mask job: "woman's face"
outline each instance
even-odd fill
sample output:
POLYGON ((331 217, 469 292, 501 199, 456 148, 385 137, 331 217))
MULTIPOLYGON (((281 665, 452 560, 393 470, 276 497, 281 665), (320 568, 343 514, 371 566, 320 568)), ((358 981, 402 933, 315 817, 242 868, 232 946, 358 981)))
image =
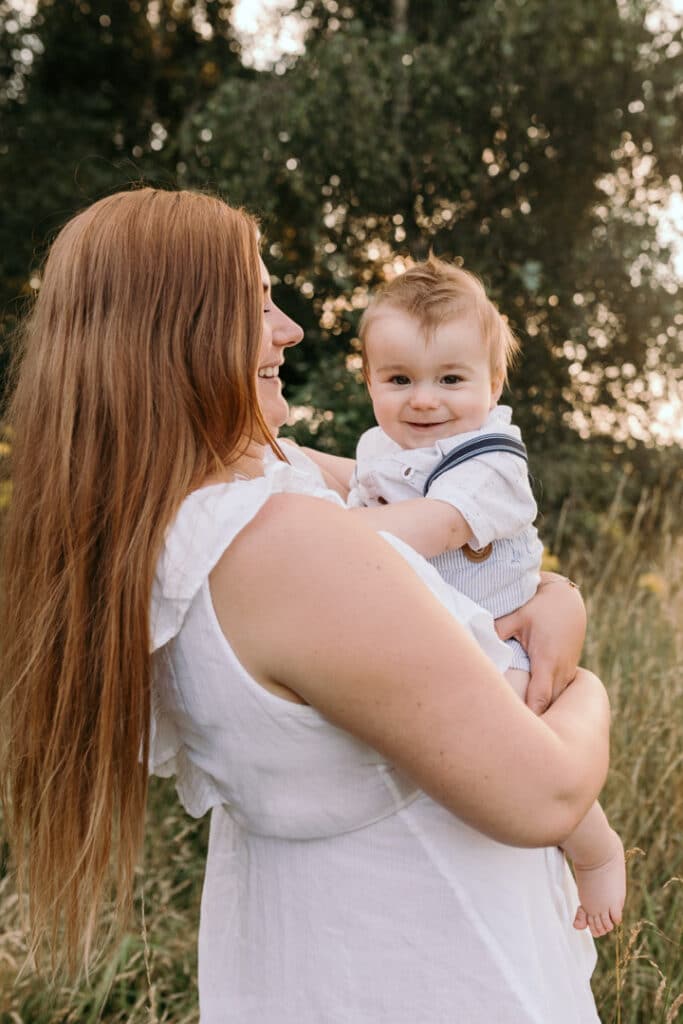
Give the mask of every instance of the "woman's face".
POLYGON ((258 367, 257 385, 260 407, 266 423, 274 435, 286 421, 289 413, 288 405, 282 394, 282 388, 279 376, 279 368, 284 361, 284 348, 297 344, 302 340, 303 334, 302 328, 280 310, 272 301, 269 275, 265 266, 261 260, 264 305, 263 332, 258 367))

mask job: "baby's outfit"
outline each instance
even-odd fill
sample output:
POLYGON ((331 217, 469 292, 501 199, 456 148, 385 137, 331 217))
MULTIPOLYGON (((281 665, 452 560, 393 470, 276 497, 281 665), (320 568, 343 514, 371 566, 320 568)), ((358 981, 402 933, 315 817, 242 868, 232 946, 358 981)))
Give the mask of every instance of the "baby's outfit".
MULTIPOLYGON (((526 460, 508 451, 491 451, 476 456, 442 473, 429 485, 426 496, 449 503, 460 512, 470 527, 473 539, 465 548, 445 551, 430 560, 446 582, 485 608, 496 618, 510 613, 528 601, 537 590, 543 546, 533 525, 538 509, 530 485, 526 460)), ((497 435, 521 442, 520 430, 511 423, 511 408, 496 405, 479 430, 456 435, 424 448, 402 449, 377 426, 366 432, 359 439, 349 501, 352 507, 381 505, 423 496, 430 475, 445 456, 471 442, 497 435)), ((515 640, 510 640, 513 658, 511 667, 529 671, 529 660, 522 646, 515 640)))

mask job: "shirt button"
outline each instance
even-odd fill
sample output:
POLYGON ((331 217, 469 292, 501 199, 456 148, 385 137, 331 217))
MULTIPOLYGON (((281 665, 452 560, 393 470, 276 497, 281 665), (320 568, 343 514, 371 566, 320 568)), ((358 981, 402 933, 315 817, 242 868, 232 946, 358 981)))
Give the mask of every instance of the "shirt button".
POLYGON ((470 561, 475 563, 484 561, 488 559, 492 552, 492 543, 490 543, 480 549, 474 549, 468 544, 466 544, 460 549, 465 557, 470 561))
POLYGON ((405 466, 402 471, 402 474, 404 478, 408 478, 412 476, 413 472, 413 468, 409 466, 405 466))
POLYGON ((377 502, 380 505, 386 505, 388 504, 387 500, 383 497, 378 495, 377 502))

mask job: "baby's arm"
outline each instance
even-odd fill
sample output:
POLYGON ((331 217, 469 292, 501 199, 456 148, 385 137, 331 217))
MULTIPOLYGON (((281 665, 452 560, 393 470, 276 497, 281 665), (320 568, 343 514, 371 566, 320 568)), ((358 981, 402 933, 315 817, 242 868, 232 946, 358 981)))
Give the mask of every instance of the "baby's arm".
POLYGON ((384 505, 350 509, 352 514, 363 516, 366 523, 377 530, 383 530, 396 536, 428 559, 449 550, 462 547, 472 539, 471 529, 461 513, 452 505, 445 501, 420 497, 384 505))

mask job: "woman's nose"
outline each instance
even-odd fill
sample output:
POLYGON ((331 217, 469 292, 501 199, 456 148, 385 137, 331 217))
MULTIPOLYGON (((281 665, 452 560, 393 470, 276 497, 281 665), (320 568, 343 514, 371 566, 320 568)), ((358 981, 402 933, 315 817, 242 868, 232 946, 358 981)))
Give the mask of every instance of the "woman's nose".
POLYGON ((272 339, 273 343, 281 347, 289 347, 297 344, 303 339, 303 330, 298 324, 278 308, 275 316, 272 321, 272 339))

